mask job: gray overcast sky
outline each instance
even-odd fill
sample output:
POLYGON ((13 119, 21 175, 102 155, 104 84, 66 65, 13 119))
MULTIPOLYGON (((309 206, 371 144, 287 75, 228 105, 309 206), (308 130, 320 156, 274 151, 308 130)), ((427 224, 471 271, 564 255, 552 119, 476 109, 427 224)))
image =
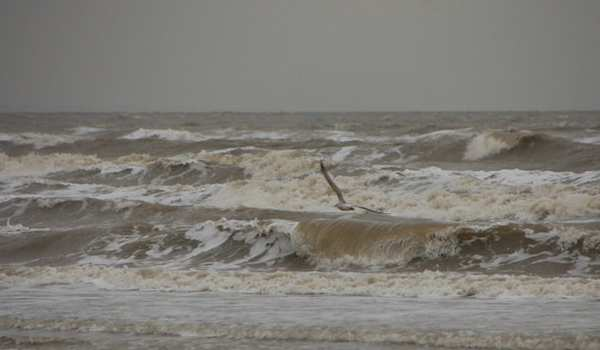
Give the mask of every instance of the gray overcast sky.
POLYGON ((393 1, 341 0, 299 0, 295 1, 241 0, 171 1, 149 0, 1 0, 0 5, 0 111, 196 111, 231 110, 237 111, 356 110, 573 110, 600 109, 600 0, 418 0, 393 1))

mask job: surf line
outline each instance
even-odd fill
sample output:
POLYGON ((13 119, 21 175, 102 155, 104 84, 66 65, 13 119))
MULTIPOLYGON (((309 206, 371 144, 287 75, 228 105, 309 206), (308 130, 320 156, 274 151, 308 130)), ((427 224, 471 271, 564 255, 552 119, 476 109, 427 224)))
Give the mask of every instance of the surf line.
POLYGON ((335 183, 333 179, 329 173, 325 165, 323 160, 321 158, 320 163, 320 170, 326 181, 331 188, 337 196, 339 202, 334 206, 338 209, 342 211, 354 211, 356 207, 371 213, 386 215, 390 214, 383 211, 377 210, 362 206, 348 203, 344 198, 341 190, 335 183))

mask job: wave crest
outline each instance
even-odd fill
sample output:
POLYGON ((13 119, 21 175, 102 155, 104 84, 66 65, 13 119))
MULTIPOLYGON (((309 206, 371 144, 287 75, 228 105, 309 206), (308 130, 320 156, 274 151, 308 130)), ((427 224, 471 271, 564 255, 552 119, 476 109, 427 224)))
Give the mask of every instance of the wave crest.
POLYGON ((490 131, 479 134, 467 144, 463 159, 471 161, 480 160, 514 148, 522 141, 524 137, 532 135, 528 132, 506 131, 490 131))

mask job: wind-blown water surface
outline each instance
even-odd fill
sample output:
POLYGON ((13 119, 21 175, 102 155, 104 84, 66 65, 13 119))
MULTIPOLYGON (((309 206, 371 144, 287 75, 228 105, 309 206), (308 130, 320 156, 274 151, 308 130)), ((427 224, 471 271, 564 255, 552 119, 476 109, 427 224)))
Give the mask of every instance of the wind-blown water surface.
POLYGON ((48 348, 283 348, 448 348, 597 349, 600 345, 600 116, 596 113, 509 113, 237 114, 197 114, 0 115, 0 346, 48 348), (332 206, 338 201, 319 172, 318 161, 324 158, 349 202, 387 211, 390 215, 339 212, 332 206))

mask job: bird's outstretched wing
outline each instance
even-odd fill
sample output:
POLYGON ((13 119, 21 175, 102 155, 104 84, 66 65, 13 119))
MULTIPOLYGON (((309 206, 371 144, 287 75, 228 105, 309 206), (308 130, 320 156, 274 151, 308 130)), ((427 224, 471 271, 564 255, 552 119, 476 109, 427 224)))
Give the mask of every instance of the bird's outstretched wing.
POLYGON ((389 215, 389 213, 383 211, 372 209, 362 206, 360 206, 356 205, 356 207, 360 208, 368 212, 370 212, 376 214, 382 214, 389 215))
POLYGON ((336 194, 339 201, 337 205, 336 203, 336 208, 345 211, 350 210, 354 210, 354 207, 360 208, 368 212, 379 214, 389 214, 382 211, 372 209, 362 206, 348 204, 345 200, 339 187, 335 183, 325 167, 323 160, 320 160, 320 168, 321 172, 329 185, 336 194))
POLYGON ((327 182, 332 189, 336 194, 340 203, 346 203, 345 199, 344 199, 341 191, 337 185, 336 185, 331 177, 328 172, 324 164, 323 160, 320 160, 320 169, 327 182))

